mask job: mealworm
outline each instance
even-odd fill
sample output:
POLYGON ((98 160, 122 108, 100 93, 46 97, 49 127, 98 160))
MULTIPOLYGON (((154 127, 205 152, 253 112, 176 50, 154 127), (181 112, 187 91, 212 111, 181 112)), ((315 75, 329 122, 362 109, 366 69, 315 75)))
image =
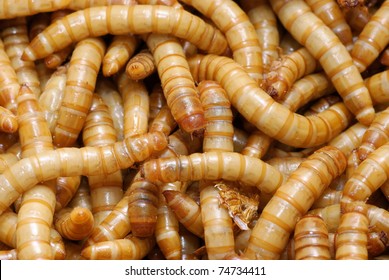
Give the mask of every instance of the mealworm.
POLYGON ((177 123, 172 115, 170 110, 167 105, 163 105, 160 110, 151 123, 149 121, 149 132, 153 132, 158 131, 163 132, 166 136, 170 135, 173 130, 177 127, 177 123))
POLYGON ((20 194, 30 189, 39 182, 61 177, 82 175, 87 176, 113 173, 118 170, 127 168, 131 166, 136 162, 143 161, 151 156, 155 152, 163 150, 167 145, 167 138, 161 133, 155 132, 125 139, 112 145, 100 147, 63 148, 52 151, 43 152, 36 155, 21 160, 12 166, 0 175, 0 214, 18 198, 20 194))
POLYGON ((100 224, 95 226, 92 232, 88 238, 85 242, 85 247, 101 242, 106 241, 110 241, 123 238, 131 232, 131 227, 128 214, 129 201, 129 197, 126 193, 121 200, 117 203, 110 213, 100 224))
POLYGON ((318 62, 306 48, 302 47, 296 51, 287 55, 281 56, 279 60, 274 60, 266 76, 265 84, 266 90, 269 95, 274 98, 278 100, 282 100, 293 84, 297 80, 307 75, 312 73, 320 67, 318 62))
POLYGON ((0 216, 0 241, 5 244, 11 248, 16 248, 16 235, 15 235, 17 223, 17 214, 15 213, 10 209, 6 209, 0 216))
POLYGON ((235 251, 239 254, 243 254, 243 253, 247 246, 250 235, 252 230, 249 228, 248 230, 242 231, 241 231, 235 235, 235 251))
POLYGON ((0 19, 6 19, 19 17, 32 15, 43 12, 47 12, 65 8, 71 1, 69 0, 49 0, 41 1, 27 0, 19 1, 16 6, 14 1, 6 0, 0 0, 0 5, 2 8, 0 12, 0 19))
POLYGON ((93 215, 89 209, 80 207, 76 207, 74 208, 64 208, 56 213, 54 220, 54 225, 57 230, 61 235, 61 236, 70 240, 81 240, 89 236, 93 229, 94 224, 94 220, 93 215))
POLYGON ((147 44, 153 55, 163 90, 165 98, 173 116, 180 128, 187 132, 196 134, 200 132, 204 129, 205 123, 204 111, 201 105, 191 73, 181 45, 177 39, 168 35, 151 34, 146 40, 147 44))
MULTIPOLYGON (((50 228, 52 224, 56 201, 55 194, 55 181, 53 180, 38 184, 29 190, 23 193, 21 205, 18 214, 16 233, 18 258, 21 259, 54 259, 50 244, 50 228)), ((36 94, 26 85, 22 85, 17 100, 18 106, 17 110, 19 126, 19 140, 21 145, 22 159, 46 151, 53 151, 53 146, 51 134, 45 119, 39 106, 36 94)))
MULTIPOLYGON (((54 69, 55 69, 60 66, 63 62, 65 62, 73 50, 74 48, 74 44, 72 44, 56 52, 49 55, 43 59, 44 62, 47 68, 54 69)), ((64 10, 59 10, 52 13, 51 14, 51 23, 56 22, 54 21, 58 20, 71 13, 71 11, 67 9, 62 9, 64 10)))
POLYGON ((230 107, 231 105, 226 95, 225 91, 217 82, 204 80, 198 84, 198 88, 201 104, 204 110, 204 115, 206 122, 203 141, 203 152, 212 151, 218 151, 233 152, 233 123, 232 125, 233 117, 232 112, 230 107))
POLYGON ((373 103, 377 104, 381 104, 386 102, 389 101, 389 95, 387 94, 387 90, 389 83, 389 70, 385 70, 385 71, 380 72, 369 77, 364 80, 366 86, 371 94, 371 97, 373 101, 373 103))
POLYGON ((13 113, 9 110, 1 106, 0 107, 0 131, 2 131, 6 133, 13 133, 17 132, 19 127, 18 123, 17 118, 14 113, 13 113))
POLYGON ((326 143, 348 126, 351 115, 341 103, 332 106, 331 109, 312 117, 304 117, 298 114, 293 114, 292 112, 276 102, 255 83, 250 78, 247 73, 232 60, 225 57, 220 57, 213 55, 197 55, 188 59, 192 74, 196 81, 208 79, 217 81, 224 88, 231 103, 245 119, 269 136, 283 143, 296 147, 312 147, 326 143))
POLYGON ((122 141, 124 137, 124 114, 123 101, 121 96, 117 89, 115 84, 108 79, 98 79, 96 86, 96 93, 102 98, 104 102, 107 106, 112 119, 114 128, 115 128, 118 141, 122 141))
POLYGON ((360 72, 362 72, 374 61, 387 45, 389 41, 389 22, 387 18, 387 14, 389 13, 389 1, 384 1, 382 4, 369 20, 359 35, 357 40, 355 42, 351 53, 354 63, 360 72))
POLYGON ((40 83, 36 69, 34 63, 30 61, 25 61, 20 58, 24 50, 28 45, 30 41, 28 36, 27 21, 25 17, 19 17, 19 18, 8 20, 2 23, 1 27, 2 27, 1 35, 4 45, 4 49, 9 57, 11 64, 14 69, 18 79, 19 84, 27 84, 38 98, 41 92, 40 83))
POLYGON ((380 60, 379 58, 380 63, 386 66, 389 66, 389 48, 387 47, 382 53, 380 56, 380 60))
POLYGON ((318 216, 306 214, 297 222, 295 227, 294 234, 295 258, 297 260, 328 260, 331 258, 329 249, 328 230, 323 220, 318 216))
POLYGON ((128 62, 126 66, 126 73, 130 79, 137 80, 145 79, 147 77, 156 72, 156 68, 153 55, 147 50, 142 50, 131 58, 128 62))
MULTIPOLYGON (((123 196, 123 191, 122 187, 123 183, 122 172, 119 170, 110 174, 105 174, 93 176, 88 176, 88 181, 91 194, 92 210, 95 224, 99 224, 109 213, 123 196)), ((85 146, 89 146, 100 147, 114 144, 117 140, 116 131, 113 126, 113 122, 106 106, 103 101, 98 95, 94 94, 89 112, 85 120, 82 135, 83 142, 85 146)))
POLYGON ((367 246, 368 256, 370 258, 378 256, 385 252, 387 248, 388 242, 388 236, 385 232, 381 231, 369 227, 368 238, 367 246))
POLYGON ((306 158, 298 157, 281 157, 283 158, 277 157, 272 157, 272 158, 266 161, 266 163, 272 166, 281 172, 285 177, 285 178, 289 177, 290 174, 295 171, 298 167, 305 159, 306 158))
POLYGON ((208 259, 222 259, 227 255, 235 253, 234 248, 235 248, 234 241, 232 220, 229 215, 226 209, 220 206, 220 197, 218 191, 211 182, 203 181, 200 186, 200 200, 202 220, 204 229, 204 239, 208 256, 208 259))
POLYGON ((313 204, 311 208, 313 209, 317 208, 321 208, 335 204, 339 204, 343 192, 340 190, 334 190, 329 188, 325 190, 324 190, 322 194, 320 196, 313 204))
POLYGON ((306 104, 310 101, 329 94, 336 92, 327 76, 323 73, 313 73, 315 74, 310 74, 296 81, 285 95, 283 100, 279 102, 289 109, 294 112, 299 108, 306 104))
POLYGON ((16 103, 16 98, 18 94, 20 85, 19 84, 17 76, 15 71, 11 64, 10 59, 4 49, 4 45, 2 40, 0 38, 0 66, 2 70, 0 73, 0 105, 14 113, 16 113, 17 104, 16 103))
POLYGON ((140 41, 138 37, 129 33, 124 35, 114 35, 108 47, 103 59, 102 66, 102 71, 104 76, 108 77, 113 75, 117 73, 125 66, 128 61, 133 55, 136 49, 139 45, 140 41))
POLYGON ((42 93, 39 97, 39 104, 47 122, 51 133, 53 134, 57 122, 58 116, 58 111, 61 105, 62 100, 64 95, 64 92, 66 84, 66 79, 68 68, 67 66, 61 66, 55 71, 47 82, 46 86, 42 93))
POLYGON ((123 72, 119 75, 117 80, 119 92, 120 92, 122 97, 123 103, 124 117, 123 124, 124 126, 123 131, 124 137, 135 135, 140 135, 148 131, 149 100, 149 95, 146 86, 143 81, 135 81, 131 79, 123 72))
POLYGON ((69 147, 75 143, 85 121, 86 116, 91 105, 97 77, 100 67, 102 58, 105 51, 105 42, 100 38, 89 38, 81 41, 76 45, 72 55, 67 73, 67 79, 63 98, 58 113, 58 118, 53 135, 53 142, 56 147, 69 147))
POLYGON ((81 183, 81 177, 79 176, 75 176, 71 177, 61 177, 57 178, 56 183, 56 211, 57 211, 63 208, 68 205, 68 204, 80 188, 80 186, 84 184, 85 183, 81 183))
MULTIPOLYGON (((246 142, 245 145, 241 151, 241 154, 252 157, 258 158, 262 158, 266 153, 270 147, 270 146, 272 142, 272 138, 263 133, 262 131, 255 129, 248 137, 246 142)), ((234 135, 235 133, 236 127, 235 129, 234 127, 234 135)), ((234 151, 236 151, 236 148, 234 148, 234 151)))
POLYGON ((375 150, 379 147, 385 144, 389 141, 389 107, 383 111, 376 115, 376 116, 371 124, 367 129, 362 138, 361 144, 358 148, 358 156, 360 161, 363 161, 371 152, 375 150))
POLYGON ((92 210, 92 206, 91 202, 90 191, 88 183, 86 177, 77 176, 71 178, 79 178, 80 182, 76 192, 74 194, 71 199, 67 205, 72 208, 78 207, 82 207, 87 209, 92 210))
POLYGON ((343 173, 346 167, 346 159, 342 152, 331 146, 326 146, 319 149, 300 164, 297 170, 291 174, 283 185, 277 189, 274 195, 263 210, 251 234, 245 256, 251 259, 278 259, 287 244, 290 234, 293 230, 298 219, 307 212, 314 202, 331 182, 336 177, 343 173))
POLYGON ((167 205, 172 209, 178 220, 185 228, 197 236, 203 238, 204 234, 204 229, 201 216, 201 211, 199 205, 191 198, 186 194, 179 191, 171 190, 166 190, 162 192, 166 200, 167 205))
POLYGON ((141 166, 141 172, 143 177, 153 182, 166 182, 185 181, 208 180, 217 180, 238 181, 251 186, 255 186, 265 193, 273 193, 282 183, 284 179, 282 174, 277 170, 259 159, 246 156, 232 152, 208 152, 206 153, 195 153, 188 156, 181 156, 174 158, 153 159, 146 162, 141 166), (209 168, 204 168, 206 166, 209 168))
POLYGON ((316 149, 317 151, 317 147, 307 148, 300 150, 293 150, 287 151, 289 150, 284 150, 281 148, 277 148, 279 147, 272 146, 267 153, 265 157, 266 158, 278 157, 281 158, 293 157, 300 158, 304 158, 308 156, 314 152, 316 149))
POLYGON ((341 201, 341 212, 342 212, 339 225, 335 236, 336 256, 336 260, 347 260, 351 259, 364 260, 368 260, 367 243, 368 228, 369 222, 367 216, 367 205, 363 202, 348 202, 347 204, 341 201))
POLYGON ((123 239, 118 239, 111 241, 105 241, 94 244, 83 249, 81 253, 81 256, 86 259, 97 260, 139 260, 146 256, 153 247, 155 243, 154 237, 142 238, 138 238, 133 236, 129 236, 123 239))
POLYGON ((120 35, 130 33, 137 34, 155 32, 173 35, 191 42, 206 52, 220 54, 224 53, 227 47, 227 42, 221 32, 197 17, 184 10, 177 10, 171 7, 164 6, 142 5, 129 6, 117 5, 106 7, 94 7, 75 12, 53 23, 36 37, 25 50, 22 58, 28 60, 35 60, 44 57, 53 52, 57 51, 75 41, 79 41, 88 37, 102 36, 109 33, 115 35, 120 35), (92 20, 94 24, 89 24, 92 20), (142 20, 142 24, 138 23, 142 20), (55 41, 55 45, 51 44, 55 41))
POLYGON ((349 53, 346 48, 332 31, 315 15, 304 1, 298 0, 294 1, 278 0, 271 0, 270 2, 278 17, 285 27, 295 38, 299 42, 306 47, 311 54, 319 61, 323 69, 330 79, 347 106, 360 122, 367 125, 370 124, 374 117, 374 110, 369 92, 363 83, 362 78, 349 53))
POLYGON ((349 51, 352 49, 353 41, 353 37, 352 32, 350 27, 347 23, 344 14, 340 8, 337 4, 335 0, 309 0, 305 2, 311 7, 313 12, 333 31, 349 51))
POLYGON ((128 195, 128 216, 131 228, 131 231, 134 236, 141 237, 146 237, 153 236, 156 225, 157 219, 158 200, 159 201, 158 195, 159 191, 156 185, 140 177, 140 173, 138 172, 127 191, 126 190, 126 195, 128 195))
POLYGON ((2 153, 4 154, 0 154, 0 173, 2 173, 8 168, 19 160, 19 159, 15 154, 11 153, 2 153))
POLYGON ((337 204, 329 205, 325 207, 320 208, 312 209, 308 212, 308 214, 320 216, 326 224, 327 228, 330 233, 335 233, 338 228, 340 221, 341 214, 340 209, 340 205, 339 203, 337 204))
MULTIPOLYGON (((253 26, 248 17, 235 1, 217 0, 208 1, 194 0, 183 0, 182 2, 192 6, 214 22, 217 27, 225 34, 228 44, 232 51, 234 60, 244 68, 255 81, 259 84, 262 79, 263 70, 262 55, 262 51, 260 47, 258 37, 253 26)), ((220 54, 224 54, 224 50, 220 54)))
POLYGON ((277 20, 275 15, 269 4, 268 0, 254 1, 244 0, 239 2, 239 3, 242 8, 246 13, 253 25, 257 34, 261 49, 262 49, 262 55, 263 69, 264 73, 267 73, 271 64, 274 60, 278 59, 279 55, 279 33, 277 24, 277 20))

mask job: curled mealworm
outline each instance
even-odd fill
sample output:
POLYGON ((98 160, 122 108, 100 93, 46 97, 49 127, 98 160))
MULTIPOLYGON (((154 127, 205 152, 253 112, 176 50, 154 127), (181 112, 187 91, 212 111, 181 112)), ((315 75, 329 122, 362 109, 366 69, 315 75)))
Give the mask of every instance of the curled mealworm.
POLYGON ((16 6, 14 1, 8 0, 1 0, 0 5, 2 8, 0 11, 0 19, 6 19, 32 15, 43 12, 47 12, 65 8, 71 1, 69 0, 40 0, 42 1, 27 0, 19 1, 16 6))
POLYGON ((152 74, 156 71, 156 68, 153 55, 147 50, 145 50, 141 51, 132 57, 128 62, 126 66, 126 73, 131 79, 136 80, 144 79, 152 74))

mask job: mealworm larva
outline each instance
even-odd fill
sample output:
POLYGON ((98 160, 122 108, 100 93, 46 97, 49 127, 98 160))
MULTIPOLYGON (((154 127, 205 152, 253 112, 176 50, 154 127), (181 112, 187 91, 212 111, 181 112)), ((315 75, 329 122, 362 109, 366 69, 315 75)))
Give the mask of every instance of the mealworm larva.
MULTIPOLYGON (((74 45, 72 44, 56 52, 49 55, 43 59, 45 64, 47 68, 54 69, 55 69, 61 65, 69 56, 73 50, 74 49, 74 45)), ((51 23, 56 22, 54 21, 58 20, 71 13, 71 11, 67 9, 63 9, 53 12, 51 15, 51 23)))
POLYGON ((102 98, 104 102, 108 107, 111 117, 113 121, 114 128, 115 128, 118 141, 122 141, 124 137, 124 114, 123 101, 121 96, 115 84, 108 79, 98 79, 96 86, 96 93, 102 98))
POLYGON ((340 190, 336 190, 328 188, 327 188, 313 204, 311 208, 313 209, 318 208, 322 208, 331 205, 335 204, 339 204, 343 192, 340 190))
POLYGON ((310 74, 296 81, 285 95, 283 100, 279 102, 294 112, 299 108, 306 104, 310 101, 329 94, 335 92, 335 90, 327 76, 323 73, 313 73, 315 74, 310 74))
POLYGON ((153 236, 156 225, 157 220, 158 196, 159 191, 156 185, 140 177, 140 173, 138 172, 127 191, 126 190, 126 195, 128 195, 128 216, 131 228, 131 231, 134 236, 140 237, 144 237, 153 236))
POLYGON ((304 47, 303 47, 292 53, 287 55, 281 56, 279 60, 274 60, 266 76, 265 86, 268 94, 272 97, 278 100, 282 100, 294 82, 303 77, 307 75, 312 73, 319 68, 320 68, 319 64, 313 55, 304 47))
POLYGON ((70 240, 81 240, 89 236, 93 229, 94 225, 94 220, 93 215, 89 209, 81 207, 77 207, 73 208, 64 208, 59 211, 55 214, 54 221, 54 225, 57 230, 61 235, 61 236, 70 240))
POLYGON ((16 98, 18 94, 20 85, 19 84, 17 76, 15 71, 11 64, 10 58, 5 51, 3 42, 0 38, 0 66, 2 70, 0 73, 0 105, 8 109, 14 113, 16 113, 17 104, 16 103, 16 98))
POLYGON ((304 117, 298 114, 294 114, 283 106, 276 102, 253 81, 242 68, 229 58, 212 55, 197 55, 188 59, 192 74, 196 81, 199 81, 208 79, 217 81, 224 88, 231 103, 245 119, 269 136, 283 143, 296 147, 313 147, 326 143, 348 126, 348 123, 351 118, 351 114, 342 103, 334 105, 329 109, 315 116, 309 117, 304 117))
POLYGON ((358 156, 360 161, 363 161, 371 152, 375 150, 379 147, 385 144, 389 141, 389 108, 388 108, 375 115, 376 116, 371 124, 367 129, 362 138, 361 144, 358 148, 358 156))
POLYGON ((120 35, 130 33, 134 34, 155 32, 173 35, 189 41, 193 43, 201 49, 210 53, 223 54, 227 48, 227 42, 221 32, 197 17, 184 10, 178 10, 174 8, 165 6, 141 5, 129 6, 115 5, 107 7, 94 7, 75 12, 55 22, 38 35, 25 50, 23 55, 23 59, 30 60, 35 60, 44 57, 53 52, 57 51, 75 41, 79 41, 91 36, 102 36, 109 33, 115 35, 120 35), (54 45, 47 42, 56 42, 54 45), (93 20, 93 25, 89 23, 93 20), (142 24, 138 24, 141 20, 142 24))
POLYGON ((24 192, 31 188, 39 182, 53 179, 58 177, 75 176, 82 175, 87 176, 112 173, 120 169, 124 169, 130 167, 136 162, 143 161, 155 153, 164 149, 167 145, 167 139, 162 133, 156 132, 128 138, 114 144, 101 147, 63 148, 51 151, 47 151, 21 160, 16 163, 0 175, 0 214, 8 207, 24 192))
POLYGON ((18 1, 17 5, 15 5, 15 2, 10 0, 0 0, 0 7, 3 7, 0 11, 0 19, 6 19, 37 14, 37 13, 53 11, 64 8, 72 1, 69 0, 50 0, 40 1, 28 0, 18 1))
POLYGON ((328 235, 328 230, 326 225, 322 218, 318 216, 306 214, 297 222, 295 227, 294 234, 295 258, 297 260, 328 260, 331 258, 330 253, 328 235))
MULTIPOLYGON (((119 170, 110 174, 105 174, 93 176, 88 176, 88 181, 91 195, 92 209, 95 224, 99 224, 109 213, 120 200, 123 195, 123 191, 122 187, 123 183, 122 172, 119 170)), ((92 99, 92 103, 88 114, 86 117, 82 133, 83 142, 85 146, 89 146, 100 147, 114 144, 117 140, 116 131, 113 126, 113 122, 106 106, 103 101, 98 95, 94 94, 92 99)))
POLYGON ((149 124, 153 122, 154 119, 157 115, 161 108, 167 104, 166 99, 164 95, 163 90, 159 82, 153 86, 153 87, 149 95, 149 124))
POLYGON ((124 35, 115 35, 108 46, 102 62, 103 65, 102 68, 103 75, 107 77, 111 76, 117 73, 125 66, 128 61, 133 55, 136 49, 139 45, 140 41, 138 37, 134 35, 129 33, 124 35))
POLYGON ((0 241, 5 244, 11 248, 16 248, 16 235, 15 235, 17 223, 17 214, 10 210, 11 209, 6 209, 0 216, 0 241))
POLYGON ((123 122, 124 126, 123 130, 124 137, 128 137, 134 135, 140 135, 148 131, 149 100, 149 96, 148 91, 145 84, 142 80, 137 81, 130 79, 123 71, 118 77, 118 89, 121 94, 123 102, 124 118, 123 122))
POLYGON ((308 211, 308 214, 320 216, 326 224, 327 228, 330 233, 335 233, 340 223, 341 212, 340 211, 340 205, 339 203, 337 204, 329 205, 325 207, 321 208, 311 209, 313 210, 308 211))
POLYGON ((230 152, 208 152, 206 153, 195 153, 188 156, 179 156, 176 158, 168 158, 152 159, 144 163, 141 168, 141 172, 143 177, 153 182, 166 182, 185 181, 208 180, 217 180, 238 181, 251 186, 255 186, 265 193, 273 193, 282 183, 284 179, 283 175, 275 168, 258 159, 242 155, 238 153, 230 152))
POLYGON ((13 133, 17 132, 19 127, 18 123, 17 118, 14 113, 7 109, 1 106, 0 107, 0 131, 2 131, 6 133, 13 133))
POLYGON ((389 47, 387 47, 382 53, 380 56, 380 63, 386 66, 389 66, 389 47))
POLYGON ((255 1, 255 2, 247 0, 241 0, 239 3, 240 5, 247 14, 254 27, 257 34, 261 49, 262 49, 262 57, 263 67, 264 73, 267 73, 271 64, 274 60, 278 59, 279 55, 279 33, 277 25, 277 20, 273 11, 270 6, 268 0, 255 1))
POLYGON ((162 132, 167 136, 177 127, 177 123, 174 118, 169 107, 166 105, 162 106, 160 110, 151 123, 149 122, 149 132, 153 132, 158 131, 162 132))
POLYGON ((195 0, 183 0, 182 2, 190 5, 212 20, 215 24, 225 35, 233 54, 233 59, 244 68, 255 81, 259 84, 262 79, 263 70, 262 57, 262 52, 255 29, 245 12, 234 1, 218 0, 207 1, 195 0))
MULTIPOLYGON (((55 194, 55 180, 38 184, 29 190, 23 193, 21 206, 18 212, 18 218, 16 232, 18 259, 54 259, 50 244, 50 228, 52 224, 56 201, 55 194)), ((53 150, 51 134, 43 114, 39 107, 36 94, 26 85, 22 85, 17 100, 18 106, 17 110, 19 126, 19 140, 21 145, 22 157, 25 158, 40 153, 53 150)))
POLYGON ((40 83, 36 69, 34 63, 30 61, 25 61, 21 59, 23 51, 28 45, 30 41, 28 36, 27 21, 25 17, 22 17, 14 19, 8 20, 1 25, 2 28, 1 35, 4 45, 4 49, 9 57, 11 64, 15 71, 18 79, 19 84, 27 84, 38 98, 41 92, 40 83))
POLYGON ((369 125, 373 119, 375 114, 369 92, 363 83, 362 78, 349 53, 346 48, 340 41, 336 35, 315 15, 304 1, 298 0, 294 1, 280 0, 271 0, 270 3, 281 21, 285 27, 295 38, 299 42, 306 47, 311 54, 317 59, 325 72, 331 80, 334 86, 344 101, 346 105, 361 123, 369 125))
POLYGON ((336 258, 338 260, 348 260, 352 259, 361 260, 367 260, 368 258, 367 244, 368 240, 368 230, 369 222, 367 216, 367 205, 363 202, 350 202, 344 203, 342 200, 341 205, 341 213, 340 222, 335 236, 336 258))
POLYGON ((372 16, 364 27, 358 38, 355 42, 351 53, 354 63, 360 72, 363 72, 379 55, 382 51, 387 45, 389 41, 389 22, 387 16, 389 12, 389 1, 384 1, 378 9, 372 16))
POLYGON ((243 254, 243 253, 247 246, 250 235, 252 230, 249 228, 248 230, 242 231, 241 231, 235 235, 235 251, 239 254, 243 254))
MULTIPOLYGON (((248 137, 246 142, 245 145, 241 151, 242 154, 248 156, 258 158, 262 158, 266 153, 269 149, 272 142, 272 138, 268 136, 261 131, 257 129, 255 129, 248 137)), ((235 133, 236 127, 235 129, 234 127, 234 135, 235 133)), ((236 151, 235 147, 233 151, 236 151)))
POLYGON ((82 250, 81 255, 84 259, 99 260, 139 260, 146 256, 149 252, 155 245, 155 237, 139 238, 132 236, 128 236, 127 238, 110 241, 105 241, 94 244, 87 247, 82 250))
POLYGON ((200 200, 201 212, 204 230, 204 239, 208 256, 208 259, 222 259, 227 255, 235 253, 235 248, 233 232, 233 225, 232 220, 228 213, 226 208, 220 206, 220 199, 219 192, 211 182, 203 181, 200 186, 200 200))
POLYGON ((308 156, 314 152, 318 147, 307 148, 300 150, 292 150, 288 151, 288 149, 284 150, 281 148, 276 147, 273 145, 269 150, 266 155, 265 158, 271 158, 275 157, 284 158, 289 157, 304 158, 308 156))
POLYGON ((353 41, 353 37, 352 32, 350 27, 347 23, 344 15, 342 11, 338 5, 337 6, 336 0, 309 0, 305 2, 310 6, 312 10, 337 36, 340 40, 346 47, 350 51, 352 47, 353 41))
MULTIPOLYGON (((82 176, 76 176, 70 178, 78 178, 80 182, 78 183, 79 185, 76 192, 75 192, 70 201, 66 205, 72 208, 79 207, 85 208, 91 210, 92 210, 92 207, 90 193, 89 185, 87 181, 87 178, 82 176)), ((70 177, 65 177, 68 178, 70 177)), ((58 180, 57 183, 58 185, 58 180)), ((57 200, 58 202, 58 197, 57 200)))
POLYGON ((166 190, 162 192, 166 200, 167 205, 172 209, 178 220, 185 228, 197 236, 203 238, 204 234, 204 229, 201 216, 201 211, 199 205, 191 198, 186 194, 179 191, 171 190, 166 190))
POLYGON ((50 245, 52 249, 53 257, 56 260, 61 260, 65 259, 65 256, 66 254, 64 242, 62 236, 53 228, 51 228, 50 231, 50 245))
POLYGON ((15 154, 8 152, 6 153, 4 153, 0 154, 0 173, 2 173, 8 168, 19 160, 19 159, 15 154))
POLYGON ((205 122, 204 111, 201 104, 186 58, 181 45, 177 39, 168 35, 151 34, 146 40, 147 44, 153 55, 163 90, 165 98, 173 116, 180 128, 187 132, 196 134, 205 128, 205 122))
POLYGON ((331 146, 326 146, 319 149, 300 164, 297 170, 291 174, 283 185, 277 189, 274 195, 264 208, 251 234, 245 256, 251 259, 278 259, 287 244, 290 234, 293 230, 299 218, 307 212, 314 202, 331 182, 336 177, 343 173, 346 167, 346 159, 341 151, 331 146))
POLYGON ((233 123, 232 125, 233 117, 232 112, 230 107, 231 105, 226 95, 225 91, 218 83, 213 81, 203 80, 198 85, 198 89, 201 103, 204 110, 204 115, 206 122, 203 143, 203 152, 212 151, 220 151, 233 152, 233 123))
POLYGON ((389 239, 387 233, 377 230, 373 228, 369 227, 367 247, 368 253, 369 258, 375 257, 380 255, 384 252, 386 251, 389 239))
POLYGON ((91 7, 98 6, 120 5, 133 5, 137 4, 137 0, 72 0, 66 8, 74 10, 80 10, 91 7))
POLYGON ((341 100, 340 96, 339 96, 335 94, 331 95, 328 95, 320 98, 311 105, 304 113, 305 116, 314 115, 315 115, 328 109, 334 104, 335 104, 342 101, 341 100))
POLYGON ((389 83, 389 70, 385 70, 385 71, 380 72, 369 77, 364 80, 365 84, 371 94, 372 101, 376 104, 380 104, 385 103, 389 101, 389 95, 387 94, 388 90, 387 90, 389 83))
POLYGON ((62 100, 64 95, 64 92, 66 84, 66 79, 68 68, 67 66, 61 66, 55 71, 47 82, 45 88, 42 93, 39 97, 39 104, 44 114, 46 120, 49 126, 50 131, 53 135, 57 121, 58 117, 58 111, 61 105, 62 100))
POLYGON ((156 66, 155 64, 153 55, 151 54, 149 50, 142 50, 131 58, 128 62, 126 66, 126 73, 130 79, 137 80, 145 79, 147 77, 156 72, 156 66))
POLYGON ((367 216, 369 220, 369 225, 374 227, 387 233, 389 233, 389 212, 386 210, 382 208, 369 204, 368 205, 367 216))
POLYGON ((97 77, 100 67, 102 58, 105 51, 105 42, 100 38, 88 38, 81 41, 76 45, 72 55, 67 73, 67 79, 63 98, 58 113, 58 118, 53 135, 53 142, 56 147, 69 147, 75 143, 84 124, 86 116, 92 103, 92 98, 95 87, 97 77))
POLYGON ((77 192, 81 184, 81 177, 79 176, 74 176, 72 177, 60 177, 56 179, 56 211, 57 211, 67 206, 68 204, 77 192))
POLYGON ((131 227, 128 215, 129 200, 129 196, 125 193, 121 200, 117 203, 110 213, 100 224, 95 226, 92 232, 88 238, 85 242, 85 247, 101 242, 106 241, 110 241, 123 238, 131 232, 131 227))

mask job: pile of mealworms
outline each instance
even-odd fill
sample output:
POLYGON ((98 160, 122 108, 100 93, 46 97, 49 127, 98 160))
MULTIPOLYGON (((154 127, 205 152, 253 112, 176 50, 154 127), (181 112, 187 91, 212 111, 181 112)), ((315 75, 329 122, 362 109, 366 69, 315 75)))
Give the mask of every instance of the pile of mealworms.
POLYGON ((389 82, 389 0, 82 0, 22 0, 16 6, 13 0, 0 0, 0 259, 151 259, 184 260, 223 259, 288 259, 303 260, 389 259, 389 82))

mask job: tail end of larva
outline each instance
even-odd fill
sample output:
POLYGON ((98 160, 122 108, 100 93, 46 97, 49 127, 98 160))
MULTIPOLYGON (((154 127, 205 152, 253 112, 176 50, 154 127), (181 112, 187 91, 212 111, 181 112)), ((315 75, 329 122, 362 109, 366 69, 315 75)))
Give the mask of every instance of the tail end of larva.
POLYGON ((28 46, 29 47, 26 47, 21 57, 22 60, 25 61, 35 61, 37 58, 32 48, 28 46))
POLYGON ((373 107, 371 106, 366 106, 356 114, 356 117, 359 122, 367 126, 368 126, 371 124, 375 117, 375 111, 373 107))

